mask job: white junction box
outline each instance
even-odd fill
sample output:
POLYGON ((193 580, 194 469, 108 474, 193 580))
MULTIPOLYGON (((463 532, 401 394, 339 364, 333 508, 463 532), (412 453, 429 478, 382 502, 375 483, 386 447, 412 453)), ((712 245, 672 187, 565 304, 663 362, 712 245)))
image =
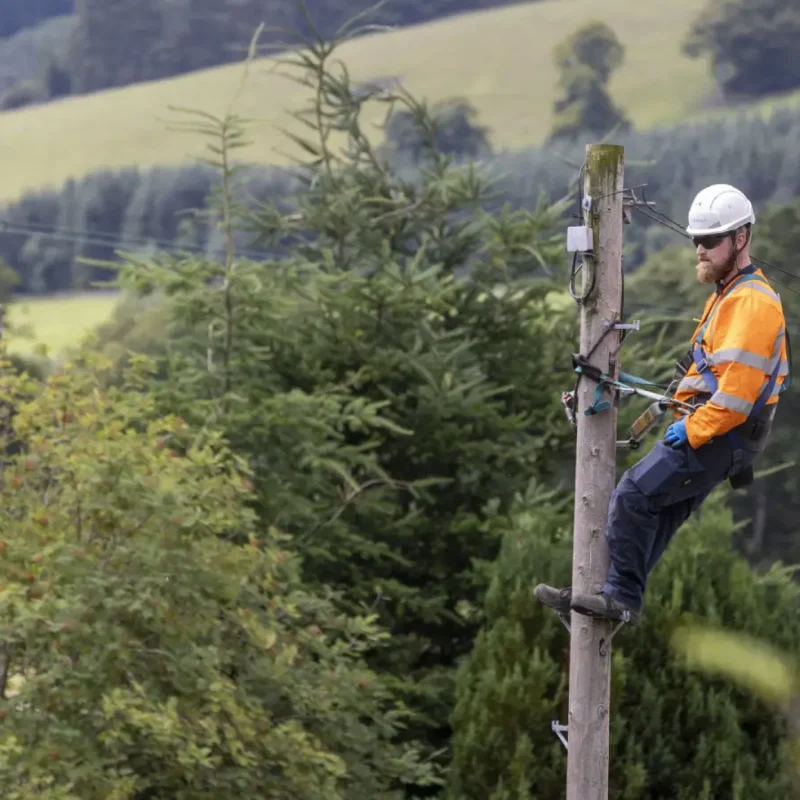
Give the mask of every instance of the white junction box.
POLYGON ((589 252, 593 250, 593 231, 591 227, 587 226, 572 226, 567 228, 567 252, 589 252))

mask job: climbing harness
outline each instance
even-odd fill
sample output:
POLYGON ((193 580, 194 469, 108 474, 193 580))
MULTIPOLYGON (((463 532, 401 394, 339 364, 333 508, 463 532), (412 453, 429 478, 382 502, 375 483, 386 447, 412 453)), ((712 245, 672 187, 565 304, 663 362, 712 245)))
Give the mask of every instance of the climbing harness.
MULTIPOLYGON (((755 441, 762 436, 771 425, 771 414, 768 420, 760 420, 759 416, 772 394, 782 366, 781 360, 778 356, 773 371, 752 408, 746 421, 728 433, 733 447, 733 465, 729 474, 729 481, 735 489, 751 484, 754 476, 752 467, 743 468, 742 463, 745 449, 742 435, 755 441), (749 436, 744 434, 745 426, 750 429, 749 436)), ((698 373, 703 379, 711 395, 718 391, 718 380, 711 370, 708 358, 703 345, 703 339, 710 323, 722 302, 719 296, 715 301, 693 342, 691 357, 698 373)), ((749 282, 769 283, 761 276, 745 271, 736 279, 726 298, 749 282)), ((781 394, 787 390, 791 382, 791 349, 788 330, 784 327, 781 333, 787 337, 787 358, 789 365, 789 374, 777 393, 781 394)))
MULTIPOLYGON (((649 433, 664 421, 667 411, 671 409, 683 415, 692 414, 703 401, 707 401, 718 389, 718 382, 710 368, 709 360, 702 344, 703 338, 720 304, 716 300, 685 357, 676 363, 677 370, 672 382, 663 394, 651 391, 643 387, 664 389, 664 385, 653 382, 625 372, 620 372, 617 379, 605 374, 584 355, 572 353, 573 372, 597 383, 593 402, 583 413, 589 417, 611 408, 613 400, 603 399, 604 391, 609 390, 615 395, 635 395, 655 401, 631 424, 628 440, 617 441, 617 446, 637 450, 649 433), (693 362, 709 391, 689 402, 678 401, 673 396, 679 380, 688 370, 693 362)), ((730 482, 735 489, 753 482, 752 467, 742 468, 744 453, 743 437, 751 441, 759 441, 771 426, 771 414, 762 418, 762 413, 773 391, 781 369, 781 360, 777 359, 774 369, 745 422, 728 433, 734 449, 733 464, 729 477, 730 482)), ((568 419, 572 427, 576 427, 576 390, 562 393, 561 398, 568 419)), ((792 358, 789 331, 784 327, 781 333, 786 339, 788 374, 779 391, 780 395, 790 387, 792 379, 792 358)), ((753 281, 769 285, 767 281, 753 271, 743 271, 725 297, 737 290, 747 282, 753 281)), ((634 329, 639 326, 625 325, 634 329)))

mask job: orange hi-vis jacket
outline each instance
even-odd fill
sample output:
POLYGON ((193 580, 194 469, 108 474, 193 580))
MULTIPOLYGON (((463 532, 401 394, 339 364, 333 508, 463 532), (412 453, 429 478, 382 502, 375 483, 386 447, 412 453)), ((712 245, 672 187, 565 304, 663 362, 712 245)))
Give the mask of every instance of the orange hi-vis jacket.
MULTIPOLYGON (((789 370, 786 343, 785 320, 779 296, 770 288, 762 272, 751 265, 740 273, 724 287, 720 287, 706 302, 702 318, 692 337, 692 346, 702 353, 717 383, 716 391, 686 419, 687 438, 691 448, 698 448, 714 437, 723 435, 746 421, 777 367, 777 377, 765 404, 776 404, 789 370)), ((697 394, 709 394, 709 386, 693 362, 675 390, 675 400, 690 402, 697 394)))

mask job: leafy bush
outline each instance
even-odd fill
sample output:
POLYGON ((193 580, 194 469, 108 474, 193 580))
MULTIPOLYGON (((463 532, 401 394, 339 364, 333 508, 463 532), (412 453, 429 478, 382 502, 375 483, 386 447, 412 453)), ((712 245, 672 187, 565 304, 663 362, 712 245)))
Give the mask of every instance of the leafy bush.
POLYGON ((220 796, 294 798, 398 798, 405 779, 425 784, 429 774, 410 749, 389 744, 404 716, 360 656, 383 638, 369 617, 345 617, 326 599, 311 595, 298 580, 298 562, 286 549, 285 538, 256 524, 250 473, 217 432, 156 413, 153 397, 143 390, 152 376, 146 360, 136 359, 121 388, 109 387, 103 364, 71 365, 39 387, 22 377, 2 376, 2 399, 17 412, 3 430, 24 447, 5 464, 0 492, 4 511, 0 568, 0 675, 0 777, 7 798, 209 797, 220 796))

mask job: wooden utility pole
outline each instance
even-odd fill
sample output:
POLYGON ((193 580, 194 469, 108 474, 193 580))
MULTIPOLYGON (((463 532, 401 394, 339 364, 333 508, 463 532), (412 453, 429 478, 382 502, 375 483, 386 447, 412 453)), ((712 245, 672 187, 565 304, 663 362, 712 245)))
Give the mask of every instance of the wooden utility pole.
MULTIPOLYGON (((587 355, 605 333, 589 360, 605 374, 617 378, 620 331, 606 329, 621 321, 623 194, 624 150, 620 145, 588 145, 584 187, 584 225, 593 229, 593 254, 584 255, 583 294, 589 293, 581 307, 580 354, 587 355), (590 292, 592 268, 594 272, 594 286, 590 292)), ((568 737, 567 800, 607 800, 608 794, 611 635, 613 624, 571 612, 568 737)), ((616 483, 616 439, 617 405, 589 417, 583 412, 593 404, 596 383, 584 377, 576 397, 577 439, 572 586, 573 592, 592 593, 602 590, 609 562, 604 533, 610 498, 616 483)))

